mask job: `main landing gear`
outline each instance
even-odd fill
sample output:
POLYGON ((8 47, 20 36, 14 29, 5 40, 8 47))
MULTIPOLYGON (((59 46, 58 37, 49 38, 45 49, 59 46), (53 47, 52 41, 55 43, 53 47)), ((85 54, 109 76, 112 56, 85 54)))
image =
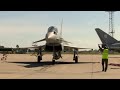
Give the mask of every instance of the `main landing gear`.
POLYGON ((52 60, 52 64, 55 64, 55 60, 52 60))
POLYGON ((37 60, 38 64, 42 59, 42 55, 41 48, 38 52, 37 60))
POLYGON ((42 56, 38 55, 38 61, 37 59, 38 64, 42 59, 42 56))
POLYGON ((76 49, 74 49, 74 53, 73 60, 76 62, 74 63, 78 63, 78 50, 76 49))
POLYGON ((78 56, 75 56, 73 59, 75 62, 76 63, 78 63, 78 56))

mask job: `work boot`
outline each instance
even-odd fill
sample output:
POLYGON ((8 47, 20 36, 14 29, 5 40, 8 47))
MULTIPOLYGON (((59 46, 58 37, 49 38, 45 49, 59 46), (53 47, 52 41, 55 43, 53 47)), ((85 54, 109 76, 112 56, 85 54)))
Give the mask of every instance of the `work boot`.
POLYGON ((105 69, 105 73, 107 71, 106 67, 105 69))
POLYGON ((101 70, 104 71, 104 69, 101 70))

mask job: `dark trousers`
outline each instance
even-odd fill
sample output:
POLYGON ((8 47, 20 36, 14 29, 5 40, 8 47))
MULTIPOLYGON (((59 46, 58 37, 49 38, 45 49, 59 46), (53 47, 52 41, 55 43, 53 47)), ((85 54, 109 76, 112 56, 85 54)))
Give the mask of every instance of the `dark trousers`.
POLYGON ((102 71, 107 71, 108 65, 108 59, 102 59, 102 71))

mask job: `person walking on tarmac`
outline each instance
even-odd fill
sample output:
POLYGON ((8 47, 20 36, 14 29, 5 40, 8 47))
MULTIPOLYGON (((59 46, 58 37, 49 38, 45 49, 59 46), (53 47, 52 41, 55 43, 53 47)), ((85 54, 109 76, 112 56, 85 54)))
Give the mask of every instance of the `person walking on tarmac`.
POLYGON ((98 44, 100 50, 102 53, 102 71, 105 71, 106 73, 108 66, 108 49, 106 45, 102 45, 102 49, 98 44))

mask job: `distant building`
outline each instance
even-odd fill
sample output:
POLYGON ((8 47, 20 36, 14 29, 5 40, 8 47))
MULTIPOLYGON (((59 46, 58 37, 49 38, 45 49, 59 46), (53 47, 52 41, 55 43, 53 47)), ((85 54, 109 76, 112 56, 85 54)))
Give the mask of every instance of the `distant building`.
POLYGON ((4 46, 0 46, 0 48, 4 48, 4 46))

